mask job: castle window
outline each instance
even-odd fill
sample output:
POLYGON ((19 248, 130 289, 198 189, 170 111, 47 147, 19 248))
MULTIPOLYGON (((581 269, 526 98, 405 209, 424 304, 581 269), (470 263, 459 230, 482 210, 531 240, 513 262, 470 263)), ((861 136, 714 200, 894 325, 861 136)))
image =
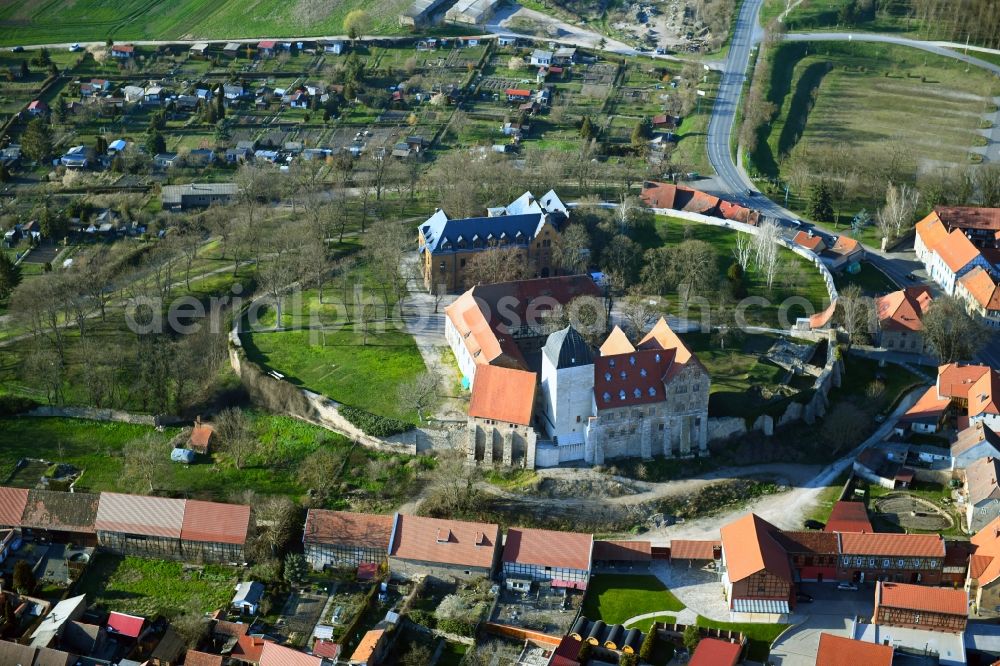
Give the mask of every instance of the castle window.
POLYGON ((604 392, 602 397, 604 402, 609 402, 611 398, 610 394, 608 392, 604 392))
POLYGON ((630 356, 629 359, 630 364, 634 366, 636 362, 635 358, 634 356, 630 356))
POLYGON ((656 394, 656 389, 653 387, 649 387, 648 392, 650 396, 655 396, 656 394))
POLYGON ((611 381, 612 377, 611 373, 606 371, 604 376, 606 381, 611 381))
POLYGON ((639 398, 641 397, 641 393, 640 389, 636 388, 633 392, 634 397, 638 399, 639 398))
POLYGON ((624 370, 620 372, 620 376, 622 380, 625 380, 627 376, 626 372, 624 370))
POLYGON ((614 359, 610 359, 609 362, 609 366, 611 367, 615 367, 615 361, 614 359))
POLYGON ((621 400, 625 400, 626 398, 626 394, 624 390, 620 390, 619 395, 619 399, 621 400))
POLYGON ((640 370, 640 374, 642 377, 646 377, 647 375, 647 371, 644 367, 640 370))
POLYGON ((660 362, 661 360, 661 356, 658 352, 655 356, 655 360, 656 362, 660 362))

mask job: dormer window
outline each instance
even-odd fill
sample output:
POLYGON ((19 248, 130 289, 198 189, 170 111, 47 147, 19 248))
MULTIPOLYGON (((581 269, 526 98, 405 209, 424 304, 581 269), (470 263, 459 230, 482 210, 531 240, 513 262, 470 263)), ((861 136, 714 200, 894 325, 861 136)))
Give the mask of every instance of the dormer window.
POLYGON ((615 368, 615 361, 614 359, 610 359, 609 362, 609 366, 613 368, 614 366, 615 368))
POLYGON ((609 402, 611 398, 610 394, 608 392, 604 392, 602 396, 604 402, 609 402))
POLYGON ((636 360, 634 356, 630 356, 629 359, 629 363, 634 366, 636 362, 636 360))
POLYGON ((438 528, 437 535, 436 539, 437 543, 448 543, 452 541, 452 537, 453 535, 451 530, 446 528, 438 528))
POLYGON ((660 362, 661 360, 661 356, 658 352, 655 356, 655 360, 656 362, 660 362))
POLYGON ((610 382, 612 378, 612 376, 610 372, 605 372, 605 374, 604 376, 606 381, 610 382))
POLYGON ((644 367, 640 370, 640 374, 642 377, 646 377, 647 375, 647 371, 644 367))
POLYGON ((641 397, 641 393, 640 389, 636 388, 633 392, 634 398, 638 399, 639 398, 641 397))
POLYGON ((625 380, 627 376, 626 372, 624 370, 620 372, 620 378, 623 380, 625 380))
POLYGON ((476 537, 475 546, 484 546, 489 545, 489 543, 485 533, 481 532, 477 532, 476 537))
POLYGON ((648 392, 649 396, 654 397, 656 394, 656 389, 653 387, 649 387, 648 392))
POLYGON ((619 395, 619 399, 623 401, 626 397, 626 394, 624 390, 620 390, 619 395))

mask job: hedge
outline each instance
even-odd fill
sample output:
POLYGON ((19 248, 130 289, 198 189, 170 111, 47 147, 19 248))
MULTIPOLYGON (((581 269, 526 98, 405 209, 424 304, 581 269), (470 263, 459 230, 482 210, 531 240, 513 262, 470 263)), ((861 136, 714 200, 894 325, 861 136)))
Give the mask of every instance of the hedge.
POLYGON ((344 406, 339 409, 341 415, 352 424, 360 428, 365 434, 375 437, 388 437, 408 431, 414 428, 413 424, 396 419, 377 415, 354 407, 344 406))
POLYGON ((20 396, 7 394, 8 395, 0 395, 0 416, 12 416, 24 413, 30 411, 39 406, 39 403, 29 398, 20 396))

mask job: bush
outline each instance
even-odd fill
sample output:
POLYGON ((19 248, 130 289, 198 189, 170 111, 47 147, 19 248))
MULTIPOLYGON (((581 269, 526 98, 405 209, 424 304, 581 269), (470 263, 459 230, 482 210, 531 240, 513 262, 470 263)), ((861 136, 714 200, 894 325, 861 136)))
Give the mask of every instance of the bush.
POLYGON ((345 406, 340 408, 340 414, 348 421, 362 430, 365 434, 375 437, 388 437, 408 431, 414 428, 413 424, 396 419, 377 415, 357 408, 345 406))
POLYGON ((437 628, 441 631, 447 633, 456 634, 461 636, 472 637, 474 633, 475 628, 474 624, 466 620, 458 619, 444 619, 438 621, 437 628))
POLYGON ((422 609, 417 609, 409 612, 408 614, 409 618, 413 623, 432 629, 436 627, 437 622, 432 613, 422 609))
POLYGON ((39 406, 39 403, 29 398, 15 395, 0 395, 0 416, 4 417, 18 415, 32 410, 39 406))

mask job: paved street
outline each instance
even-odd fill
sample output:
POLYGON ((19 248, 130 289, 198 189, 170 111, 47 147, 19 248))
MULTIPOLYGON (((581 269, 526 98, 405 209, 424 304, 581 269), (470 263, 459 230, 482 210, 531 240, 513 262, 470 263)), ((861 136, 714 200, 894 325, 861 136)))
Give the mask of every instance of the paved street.
POLYGON ((800 604, 791 620, 796 625, 784 633, 775 641, 770 654, 771 663, 783 666, 814 666, 820 637, 823 632, 847 636, 849 627, 855 616, 871 619, 874 609, 874 589, 869 585, 861 585, 858 591, 839 591, 834 583, 803 583, 800 587, 801 591, 813 596, 814 602, 800 604))

